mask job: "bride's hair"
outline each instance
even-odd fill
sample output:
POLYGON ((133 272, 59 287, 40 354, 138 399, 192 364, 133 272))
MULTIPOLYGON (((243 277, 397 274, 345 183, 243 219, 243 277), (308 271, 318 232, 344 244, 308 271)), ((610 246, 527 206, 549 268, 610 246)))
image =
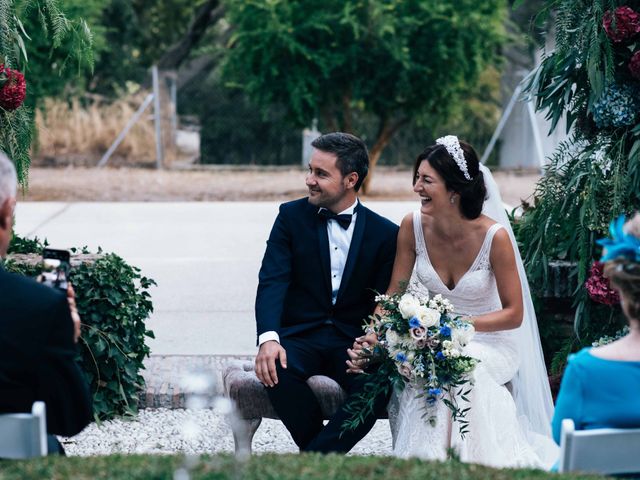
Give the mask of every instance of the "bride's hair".
MULTIPOLYGON (((609 261, 605 262, 604 273, 608 277, 613 288, 619 292, 623 300, 625 312, 628 316, 638 322, 640 322, 640 263, 628 258, 620 257, 609 261)), ((625 224, 625 231, 634 236, 640 238, 640 213, 636 213, 634 217, 625 224)))
POLYGON ((443 178, 447 190, 457 192, 460 196, 460 209, 463 216, 469 219, 476 219, 481 213, 487 193, 483 175, 479 167, 479 162, 477 154, 471 145, 463 141, 459 141, 463 152, 471 180, 466 179, 461 169, 449 153, 444 145, 436 144, 429 146, 417 157, 413 171, 413 181, 415 185, 418 168, 423 161, 428 161, 432 168, 443 178))

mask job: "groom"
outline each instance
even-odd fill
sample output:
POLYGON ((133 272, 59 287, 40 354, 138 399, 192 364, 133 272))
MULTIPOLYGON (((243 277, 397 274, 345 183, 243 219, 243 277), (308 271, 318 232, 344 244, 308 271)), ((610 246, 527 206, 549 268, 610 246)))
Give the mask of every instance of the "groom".
MULTIPOLYGON (((302 451, 333 452, 348 452, 372 427, 376 416, 370 416, 357 429, 340 434, 342 424, 349 416, 342 407, 324 428, 320 405, 305 381, 312 375, 325 375, 337 381, 351 397, 362 390, 367 376, 346 374, 347 349, 362 332, 363 321, 373 312, 375 292, 386 292, 394 260, 398 227, 360 204, 357 193, 368 172, 368 153, 365 145, 358 137, 345 133, 329 133, 318 138, 311 144, 314 148, 306 180, 309 197, 282 204, 270 235, 260 271, 256 302, 256 315, 259 350, 255 363, 256 375, 265 386, 274 408, 302 451)), ((379 397, 376 404, 376 414, 383 413, 388 399, 379 397)))

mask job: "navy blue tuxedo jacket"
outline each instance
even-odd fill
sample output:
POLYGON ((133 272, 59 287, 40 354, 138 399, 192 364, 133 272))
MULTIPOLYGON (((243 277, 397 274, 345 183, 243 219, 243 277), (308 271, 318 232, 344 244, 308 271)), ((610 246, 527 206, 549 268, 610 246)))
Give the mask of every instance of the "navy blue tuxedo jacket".
POLYGON ((267 331, 276 331, 282 338, 313 328, 330 320, 342 331, 352 338, 362 335, 362 325, 375 307, 375 292, 384 293, 388 286, 395 256, 398 226, 358 203, 356 222, 336 302, 332 305, 332 292, 330 274, 330 256, 326 220, 317 215, 318 209, 304 198, 282 204, 270 234, 259 274, 259 283, 255 306, 258 336, 267 331))
POLYGON ((40 284, 26 277, 8 273, 0 265, 0 413, 30 412, 33 401, 40 400, 46 402, 47 433, 68 436, 77 434, 93 419, 92 408, 87 381, 75 361, 76 347, 73 341, 73 324, 66 295, 61 291, 40 284))

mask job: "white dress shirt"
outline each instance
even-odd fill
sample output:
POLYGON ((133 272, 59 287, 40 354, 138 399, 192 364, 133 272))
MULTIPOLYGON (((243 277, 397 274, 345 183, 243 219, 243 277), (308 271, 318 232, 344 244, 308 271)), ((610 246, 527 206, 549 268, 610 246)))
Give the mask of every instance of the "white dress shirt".
MULTIPOLYGON (((358 200, 354 204, 348 208, 337 214, 352 214, 351 223, 347 229, 343 229, 335 219, 329 219, 327 222, 327 229, 329 245, 330 261, 330 268, 332 292, 332 303, 335 304, 340 286, 355 226, 357 214, 355 210, 358 200)), ((260 335, 258 341, 259 345, 271 340, 279 341, 279 334, 275 331, 267 331, 260 335)))

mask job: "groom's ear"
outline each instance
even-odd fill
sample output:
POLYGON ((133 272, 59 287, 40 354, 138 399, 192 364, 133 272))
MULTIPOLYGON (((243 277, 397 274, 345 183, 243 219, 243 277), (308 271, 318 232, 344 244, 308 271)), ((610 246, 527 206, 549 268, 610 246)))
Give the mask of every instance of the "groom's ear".
POLYGON ((351 172, 344 177, 345 179, 345 186, 348 188, 354 188, 358 181, 359 177, 358 173, 356 172, 351 172))

